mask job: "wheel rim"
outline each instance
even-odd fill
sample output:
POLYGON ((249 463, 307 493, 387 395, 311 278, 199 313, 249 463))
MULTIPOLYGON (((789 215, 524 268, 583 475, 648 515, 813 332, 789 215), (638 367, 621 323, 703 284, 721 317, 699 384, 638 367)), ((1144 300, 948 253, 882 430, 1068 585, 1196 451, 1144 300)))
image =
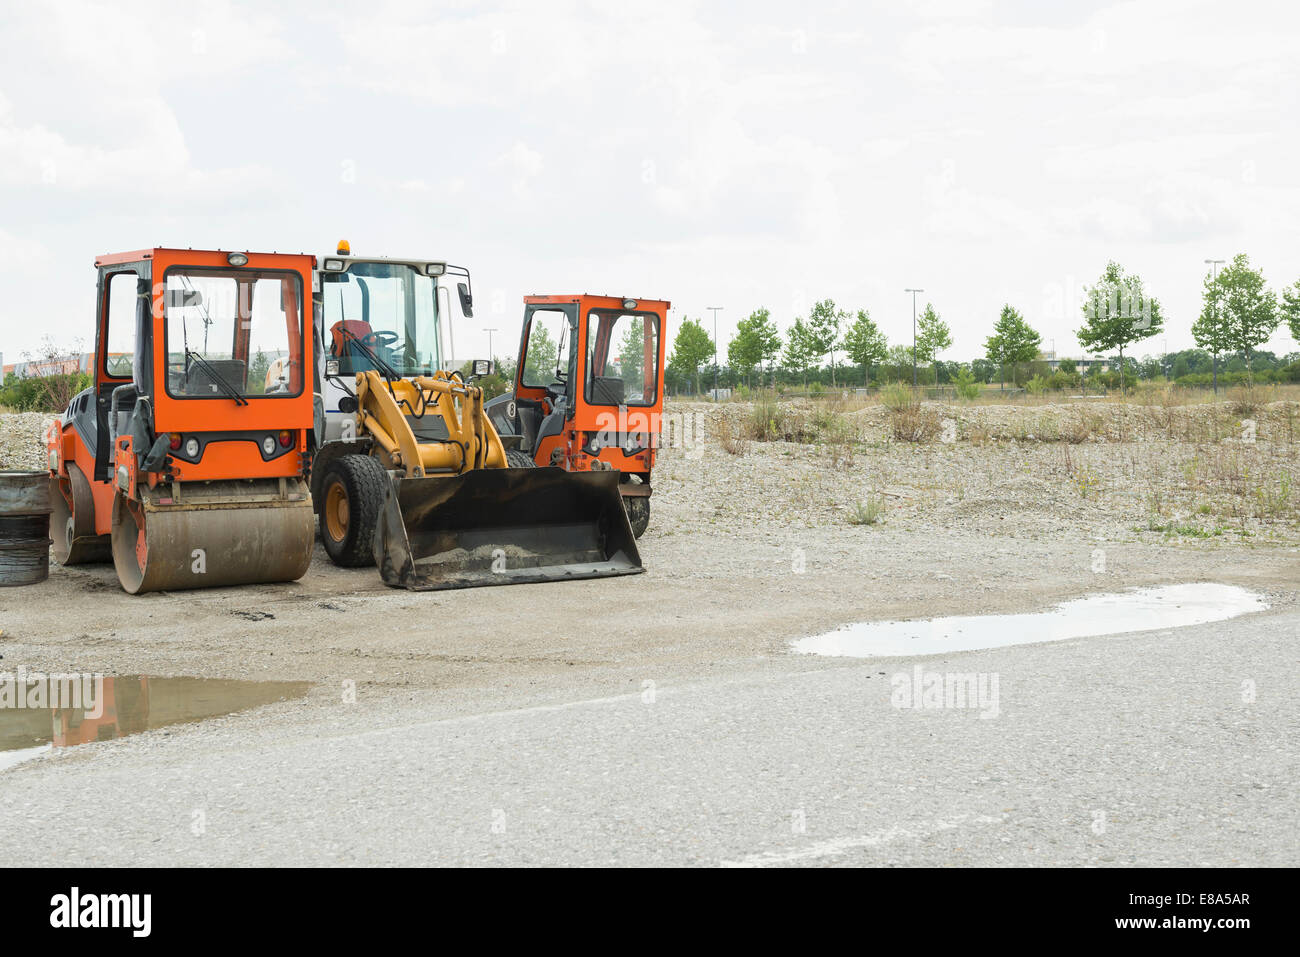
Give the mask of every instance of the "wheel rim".
POLYGON ((112 548, 114 564, 122 587, 129 593, 134 594, 142 590, 151 590, 144 587, 148 566, 148 551, 144 515, 142 510, 119 493, 115 496, 112 535, 112 548))
POLYGON ((62 564, 67 562, 75 536, 74 534, 75 526, 72 510, 65 498, 59 482, 56 478, 51 483, 50 499, 52 508, 51 529, 63 526, 65 532, 61 542, 57 535, 52 536, 53 553, 56 561, 62 564))
POLYGON ((325 512, 325 524, 331 539, 337 542, 341 542, 346 538, 350 517, 350 508, 346 491, 341 483, 336 481, 330 485, 327 494, 325 512))

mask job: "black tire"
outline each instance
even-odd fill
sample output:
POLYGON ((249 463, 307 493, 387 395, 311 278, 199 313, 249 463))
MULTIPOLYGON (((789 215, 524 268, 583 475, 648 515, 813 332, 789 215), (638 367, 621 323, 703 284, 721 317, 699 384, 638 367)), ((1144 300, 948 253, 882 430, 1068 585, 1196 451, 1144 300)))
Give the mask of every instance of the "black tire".
POLYGON ((505 454, 508 467, 515 468, 531 468, 535 467, 535 462, 526 452, 516 449, 506 449, 505 454))
POLYGON ((320 518, 320 536, 326 552, 334 563, 342 567, 362 567, 374 565, 374 541, 376 527, 389 482, 388 474, 376 459, 367 455, 347 454, 329 463, 321 481, 317 511, 320 518), (340 504, 346 507, 346 512, 340 515, 340 504))
POLYGON ((650 501, 648 497, 642 496, 623 496, 623 502, 628 515, 628 519, 635 538, 639 539, 647 528, 650 518, 650 501))

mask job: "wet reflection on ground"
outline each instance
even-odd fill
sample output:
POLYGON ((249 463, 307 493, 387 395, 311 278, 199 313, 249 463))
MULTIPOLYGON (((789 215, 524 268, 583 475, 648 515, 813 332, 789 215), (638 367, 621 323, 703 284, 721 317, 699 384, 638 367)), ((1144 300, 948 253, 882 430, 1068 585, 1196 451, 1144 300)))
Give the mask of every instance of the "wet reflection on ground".
POLYGON ((174 677, 127 676, 98 676, 87 674, 45 674, 20 670, 0 673, 0 771, 44 754, 51 749, 119 738, 155 728, 197 721, 303 696, 311 686, 309 682, 270 682, 174 677))

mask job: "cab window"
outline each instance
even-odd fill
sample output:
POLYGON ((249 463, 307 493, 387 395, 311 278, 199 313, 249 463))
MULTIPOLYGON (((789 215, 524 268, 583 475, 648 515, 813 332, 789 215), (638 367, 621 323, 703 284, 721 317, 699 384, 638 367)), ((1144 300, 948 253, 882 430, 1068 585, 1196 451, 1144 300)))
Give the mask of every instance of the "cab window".
POLYGON ((566 311, 558 309, 537 309, 531 314, 528 338, 526 346, 521 381, 524 386, 539 388, 554 384, 567 374, 571 349, 570 320, 566 311))
POLYGON ((587 331, 587 361, 585 391, 587 403, 594 405, 653 405, 657 396, 658 340, 658 320, 656 314, 593 310, 588 314, 587 331))
POLYGON ((104 374, 113 378, 131 378, 133 373, 138 293, 138 275, 131 270, 111 273, 107 278, 106 303, 107 334, 105 341, 104 374))
POLYGON ((301 280, 297 274, 270 270, 213 270, 177 266, 167 271, 163 293, 166 325, 168 393, 179 398, 229 398, 234 395, 279 397, 299 395, 303 389, 301 280))

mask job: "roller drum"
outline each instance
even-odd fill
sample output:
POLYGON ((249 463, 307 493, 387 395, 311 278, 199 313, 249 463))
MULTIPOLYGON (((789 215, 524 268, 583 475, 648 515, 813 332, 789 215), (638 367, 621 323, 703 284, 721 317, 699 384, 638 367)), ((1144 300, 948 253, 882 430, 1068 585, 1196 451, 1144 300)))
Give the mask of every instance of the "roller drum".
POLYGON ((195 483, 185 486, 178 499, 167 486, 142 491, 143 501, 133 503, 120 494, 115 499, 112 529, 113 558, 121 586, 130 593, 298 580, 308 569, 314 544, 314 516, 306 484, 299 479, 195 483))

